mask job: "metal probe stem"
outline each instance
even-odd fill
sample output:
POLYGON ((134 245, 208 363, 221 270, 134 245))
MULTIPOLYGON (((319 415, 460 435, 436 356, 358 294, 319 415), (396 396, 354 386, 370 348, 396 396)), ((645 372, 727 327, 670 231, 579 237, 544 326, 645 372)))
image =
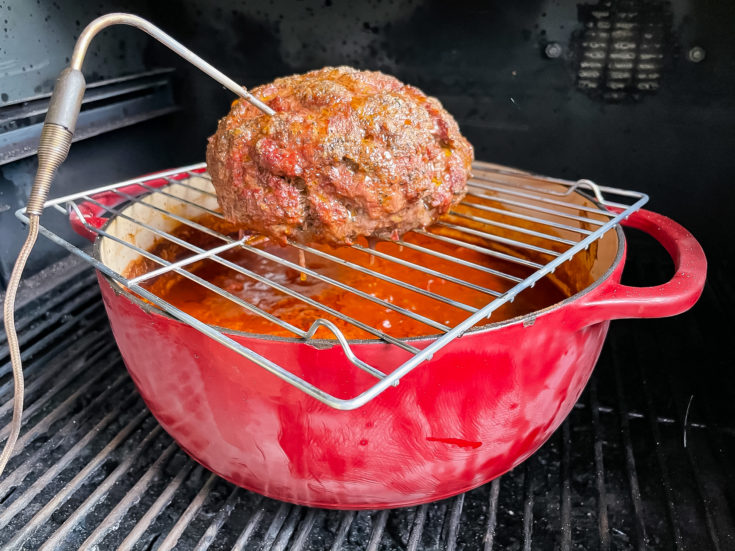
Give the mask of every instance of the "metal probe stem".
POLYGON ((75 70, 81 70, 83 61, 92 38, 101 31, 110 26, 120 24, 132 26, 145 32, 236 94, 242 97, 266 114, 272 115, 276 112, 248 92, 246 88, 238 84, 220 71, 147 20, 135 15, 123 13, 112 13, 100 17, 91 22, 82 32, 76 43, 71 60, 70 67, 75 70))
POLYGON ((26 209, 29 220, 29 231, 26 241, 20 251, 7 287, 4 305, 4 321, 10 355, 14 381, 14 407, 9 436, 0 455, 0 476, 11 456, 20 431, 23 405, 24 384, 20 349, 14 323, 15 299, 23 270, 39 234, 39 218, 43 211, 50 187, 58 169, 65 159, 70 148, 86 85, 81 70, 88 47, 94 36, 107 27, 118 24, 125 24, 142 30, 236 94, 240 96, 268 115, 276 113, 238 84, 148 21, 132 14, 113 13, 95 19, 83 31, 76 43, 69 68, 63 70, 56 82, 40 137, 38 149, 38 168, 26 209))

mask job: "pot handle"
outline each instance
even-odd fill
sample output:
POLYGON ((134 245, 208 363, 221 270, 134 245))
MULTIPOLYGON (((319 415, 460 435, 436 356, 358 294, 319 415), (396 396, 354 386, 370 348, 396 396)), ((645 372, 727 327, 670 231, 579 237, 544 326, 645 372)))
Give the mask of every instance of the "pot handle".
MULTIPOLYGON (((106 214, 112 209, 129 200, 122 193, 136 197, 151 191, 140 184, 132 184, 111 190, 106 190, 96 193, 91 196, 92 201, 87 200, 77 204, 76 206, 83 219, 79 217, 77 210, 69 209, 69 220, 73 230, 81 236, 94 241, 98 235, 90 226, 97 229, 102 228, 109 218, 106 214)), ((159 178, 144 181, 147 187, 154 188, 160 188, 170 183, 170 179, 180 179, 188 177, 187 173, 169 175, 167 178, 159 178)), ((144 179, 164 171, 159 171, 140 178, 144 179)))
POLYGON ((706 279, 707 261, 702 247, 688 230, 667 217, 641 208, 622 222, 623 226, 639 229, 654 237, 666 250, 674 261, 675 273, 671 280, 663 284, 649 287, 633 287, 620 284, 612 285, 600 296, 585 304, 586 315, 585 326, 602 321, 626 318, 653 318, 673 316, 685 312, 694 305, 702 293, 706 279))

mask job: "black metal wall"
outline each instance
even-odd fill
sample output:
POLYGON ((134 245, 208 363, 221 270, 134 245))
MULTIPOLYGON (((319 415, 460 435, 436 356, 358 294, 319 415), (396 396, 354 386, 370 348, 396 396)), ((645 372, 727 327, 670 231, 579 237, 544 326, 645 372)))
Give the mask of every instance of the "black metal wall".
MULTIPOLYGON (((579 4, 570 1, 480 2, 461 1, 363 2, 273 0, 266 2, 229 2, 211 1, 74 3, 84 17, 111 11, 131 11, 146 16, 236 79, 251 87, 278 76, 328 65, 346 64, 389 72, 439 97, 475 146, 478 158, 569 178, 587 177, 604 184, 643 190, 652 196, 650 207, 683 223, 702 241, 714 267, 729 268, 735 248, 726 228, 735 206, 735 193, 730 177, 735 169, 735 9, 733 2, 612 0, 579 4), (615 44, 596 44, 609 22, 635 22, 639 31, 633 38, 638 66, 643 52, 662 52, 650 67, 622 73, 610 65, 615 44), (592 89, 584 61, 603 55, 603 74, 590 77, 599 87, 592 89)), ((232 95, 148 39, 139 53, 144 68, 176 67, 175 88, 181 112, 75 144, 52 193, 56 195, 203 159, 206 139, 228 108, 232 95)), ((6 277, 23 234, 11 213, 24 202, 35 161, 27 160, 0 167, 0 280, 6 277)), ((33 258, 28 273, 35 271, 62 253, 44 242, 33 258)), ((119 67, 130 65, 130 54, 118 59, 113 55, 96 72, 96 78, 115 76, 119 67)), ((73 36, 80 28, 67 17, 49 22, 73 36)), ((118 45, 120 31, 112 28, 103 39, 118 45)), ((6 40, 34 41, 45 37, 7 36, 6 40)), ((0 20, 9 7, 0 3, 0 20)), ((139 47, 131 39, 123 47, 139 47)), ((0 75, 0 85, 10 77, 0 75)))

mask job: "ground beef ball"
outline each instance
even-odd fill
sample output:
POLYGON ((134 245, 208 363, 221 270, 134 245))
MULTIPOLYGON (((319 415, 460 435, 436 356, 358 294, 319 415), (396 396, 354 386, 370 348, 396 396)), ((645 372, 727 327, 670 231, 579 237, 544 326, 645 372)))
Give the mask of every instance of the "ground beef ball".
POLYGON ((220 120, 216 133, 208 140, 207 165, 225 217, 240 228, 260 233, 279 241, 320 242, 335 245, 350 244, 359 236, 381 239, 393 239, 410 230, 431 224, 464 196, 473 158, 473 148, 460 133, 457 124, 436 99, 381 72, 359 71, 348 67, 325 68, 300 75, 289 76, 250 90, 277 112, 270 117, 244 100, 236 100, 227 116, 220 120))

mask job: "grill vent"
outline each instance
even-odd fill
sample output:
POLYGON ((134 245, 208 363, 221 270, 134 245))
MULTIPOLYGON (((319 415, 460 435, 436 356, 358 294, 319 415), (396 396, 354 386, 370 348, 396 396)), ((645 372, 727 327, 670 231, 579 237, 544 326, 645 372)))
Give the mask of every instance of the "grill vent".
POLYGON ((576 54, 577 65, 575 69, 578 88, 594 98, 609 102, 618 102, 626 100, 639 101, 644 95, 657 91, 660 85, 671 36, 672 13, 669 2, 657 0, 646 1, 606 0, 593 5, 584 4, 579 6, 579 20, 584 26, 583 30, 573 37, 573 49, 576 54))

